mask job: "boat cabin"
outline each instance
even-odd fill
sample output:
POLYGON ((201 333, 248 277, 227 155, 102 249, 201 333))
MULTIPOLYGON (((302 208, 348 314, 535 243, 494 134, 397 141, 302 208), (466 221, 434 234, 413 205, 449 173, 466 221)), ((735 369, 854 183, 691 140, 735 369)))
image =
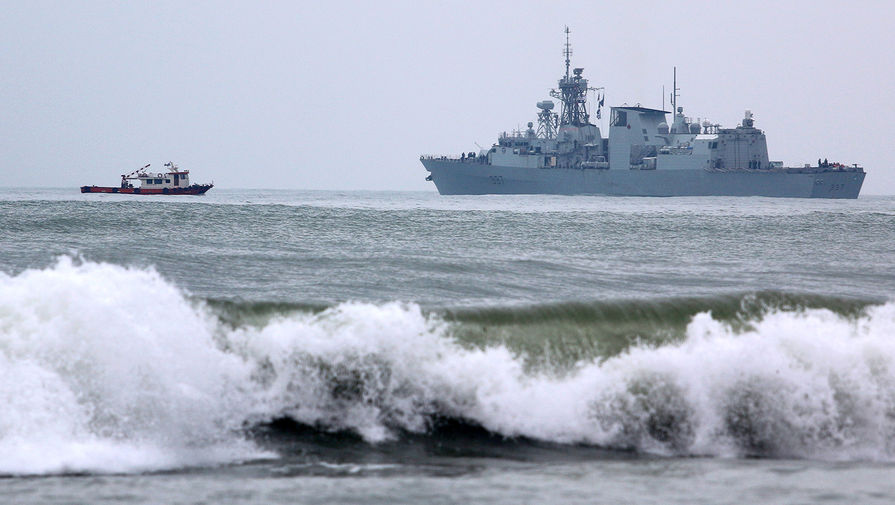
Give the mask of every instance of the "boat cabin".
POLYGON ((141 189, 163 189, 184 188, 190 186, 189 177, 189 170, 181 170, 172 162, 164 164, 170 171, 163 173, 148 173, 144 171, 140 171, 134 174, 126 175, 122 175, 121 188, 133 187, 134 186, 126 181, 130 180, 139 180, 141 189))

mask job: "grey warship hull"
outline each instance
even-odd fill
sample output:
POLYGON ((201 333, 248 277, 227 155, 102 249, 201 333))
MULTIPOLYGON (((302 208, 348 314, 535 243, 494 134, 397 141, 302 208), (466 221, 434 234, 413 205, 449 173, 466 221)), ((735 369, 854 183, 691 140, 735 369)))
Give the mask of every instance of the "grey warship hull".
POLYGON ((422 162, 441 195, 524 194, 643 196, 669 197, 674 196, 749 196, 815 198, 857 198, 865 177, 865 172, 843 169, 826 170, 819 168, 768 170, 718 170, 696 169, 661 170, 606 170, 563 168, 534 168, 490 165, 485 163, 449 159, 423 158, 422 162))

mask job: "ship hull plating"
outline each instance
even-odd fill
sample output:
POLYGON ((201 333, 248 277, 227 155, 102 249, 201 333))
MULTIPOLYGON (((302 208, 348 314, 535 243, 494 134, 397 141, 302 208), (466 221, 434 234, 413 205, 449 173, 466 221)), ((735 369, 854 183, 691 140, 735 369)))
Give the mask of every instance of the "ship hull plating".
POLYGON ((718 172, 700 169, 658 170, 614 170, 504 167, 472 162, 460 162, 453 160, 423 159, 422 162, 441 195, 522 194, 595 195, 628 196, 743 196, 821 198, 857 198, 866 173, 853 171, 794 172, 751 170, 718 172))

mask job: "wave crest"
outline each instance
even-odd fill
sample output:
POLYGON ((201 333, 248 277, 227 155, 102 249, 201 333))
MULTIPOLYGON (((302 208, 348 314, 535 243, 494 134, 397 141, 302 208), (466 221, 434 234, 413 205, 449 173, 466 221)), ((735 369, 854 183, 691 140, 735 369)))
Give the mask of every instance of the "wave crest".
MULTIPOLYGON (((327 432, 350 431, 373 443, 413 434, 439 436, 436 424, 449 420, 481 427, 497 435, 663 454, 892 460, 895 424, 895 304, 863 302, 853 310, 818 308, 772 308, 736 319, 701 310, 690 316, 676 338, 633 341, 616 352, 579 356, 572 365, 530 367, 531 355, 545 349, 512 345, 513 331, 493 340, 469 338, 469 326, 477 316, 432 315, 409 303, 347 303, 328 308, 266 306, 246 319, 221 316, 221 303, 196 301, 153 271, 62 258, 52 267, 0 278, 0 398, 6 406, 0 413, 0 473, 38 473, 68 471, 137 471, 271 456, 249 440, 252 427, 283 418, 327 432)), ((655 310, 654 327, 678 327, 679 315, 666 319, 655 310)), ((587 317, 599 328, 612 326, 592 310, 587 317)))

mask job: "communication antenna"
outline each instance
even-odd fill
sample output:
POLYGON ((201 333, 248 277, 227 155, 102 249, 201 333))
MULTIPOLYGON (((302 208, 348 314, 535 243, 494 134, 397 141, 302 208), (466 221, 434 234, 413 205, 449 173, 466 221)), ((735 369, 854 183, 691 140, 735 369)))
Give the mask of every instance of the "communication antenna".
POLYGON ((565 76, 567 80, 569 78, 570 58, 572 52, 569 38, 570 30, 568 26, 565 27, 566 41, 564 46, 565 64, 566 69, 565 76))

